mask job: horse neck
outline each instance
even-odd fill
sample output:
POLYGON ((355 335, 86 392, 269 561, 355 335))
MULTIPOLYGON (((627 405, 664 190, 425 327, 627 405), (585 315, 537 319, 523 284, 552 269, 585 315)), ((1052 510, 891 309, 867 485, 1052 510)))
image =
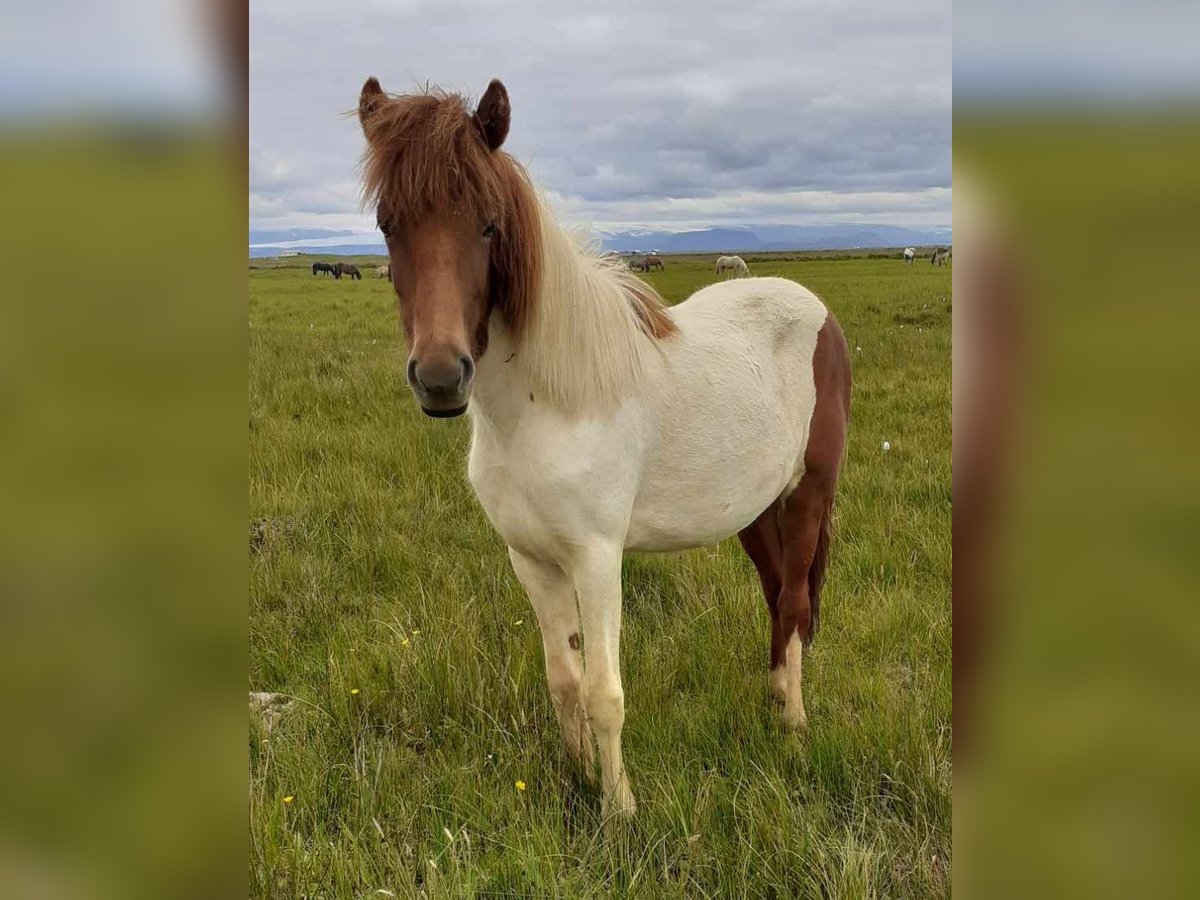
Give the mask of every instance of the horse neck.
POLYGON ((523 369, 516 364, 518 349, 502 315, 497 311, 492 313, 489 322, 487 351, 478 359, 469 410, 476 428, 481 421, 499 433, 506 433, 518 423, 523 410, 528 404, 536 402, 535 387, 523 369))
POLYGON ((513 335, 498 313, 491 319, 488 351, 478 364, 475 392, 482 413, 494 418, 511 416, 530 402, 553 405, 569 415, 582 415, 610 408, 633 392, 642 376, 651 340, 643 331, 630 299, 632 290, 642 283, 615 262, 601 259, 583 249, 574 236, 563 231, 543 204, 539 204, 542 272, 539 290, 522 335, 513 335))

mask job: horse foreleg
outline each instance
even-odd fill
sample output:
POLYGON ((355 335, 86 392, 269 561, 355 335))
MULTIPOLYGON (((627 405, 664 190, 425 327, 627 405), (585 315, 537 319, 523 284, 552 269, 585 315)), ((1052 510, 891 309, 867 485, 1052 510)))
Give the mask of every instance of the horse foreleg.
POLYGON ((584 548, 572 569, 572 575, 578 596, 585 643, 584 706, 596 738, 600 758, 602 782, 602 809, 604 814, 631 815, 637 810, 622 758, 621 737, 625 715, 619 656, 621 616, 621 546, 598 545, 584 548))
POLYGON ((594 778, 594 751, 591 731, 584 711, 582 689, 581 631, 574 586, 564 572, 556 565, 538 562, 510 548, 509 554, 515 573, 530 598, 542 635, 548 684, 553 705, 561 727, 564 744, 572 760, 581 766, 589 778, 594 778))

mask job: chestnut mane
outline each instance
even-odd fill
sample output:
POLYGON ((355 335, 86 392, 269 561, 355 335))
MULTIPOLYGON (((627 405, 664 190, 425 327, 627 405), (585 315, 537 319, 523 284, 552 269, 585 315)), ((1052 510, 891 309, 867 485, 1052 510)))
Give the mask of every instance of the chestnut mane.
POLYGON ((522 334, 539 286, 542 265, 535 193, 524 168, 506 152, 489 150, 463 96, 432 89, 424 94, 394 97, 373 104, 362 117, 367 146, 362 164, 364 203, 376 206, 380 221, 414 217, 432 210, 448 208, 495 223, 498 231, 492 243, 491 268, 492 302, 500 308, 514 334, 522 334))

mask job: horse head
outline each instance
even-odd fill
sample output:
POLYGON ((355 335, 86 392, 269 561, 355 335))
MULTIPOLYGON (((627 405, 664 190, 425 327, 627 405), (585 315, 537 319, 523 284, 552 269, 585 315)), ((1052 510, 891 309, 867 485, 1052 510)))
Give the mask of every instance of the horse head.
POLYGON ((540 279, 540 236, 535 194, 522 168, 500 149, 509 132, 511 113, 507 92, 500 80, 493 80, 472 112, 460 96, 438 92, 396 97, 387 95, 373 77, 363 85, 358 112, 367 145, 363 167, 366 197, 375 203, 378 223, 387 244, 393 283, 410 352, 407 367, 407 381, 423 411, 434 417, 457 416, 467 409, 477 360, 486 350, 491 312, 498 311, 514 334, 519 336, 540 279))

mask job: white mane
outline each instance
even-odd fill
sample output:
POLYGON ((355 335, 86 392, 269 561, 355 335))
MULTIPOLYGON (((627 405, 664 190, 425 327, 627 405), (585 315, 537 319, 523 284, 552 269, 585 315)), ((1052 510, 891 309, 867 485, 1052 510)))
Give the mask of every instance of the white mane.
POLYGON ((629 393, 642 374, 647 353, 656 352, 655 343, 637 309, 653 296, 644 282, 625 269, 619 260, 599 258, 595 244, 583 230, 566 231, 558 225, 545 203, 539 200, 542 264, 542 284, 528 324, 520 340, 517 361, 529 380, 551 401, 579 411, 606 407, 629 393))

